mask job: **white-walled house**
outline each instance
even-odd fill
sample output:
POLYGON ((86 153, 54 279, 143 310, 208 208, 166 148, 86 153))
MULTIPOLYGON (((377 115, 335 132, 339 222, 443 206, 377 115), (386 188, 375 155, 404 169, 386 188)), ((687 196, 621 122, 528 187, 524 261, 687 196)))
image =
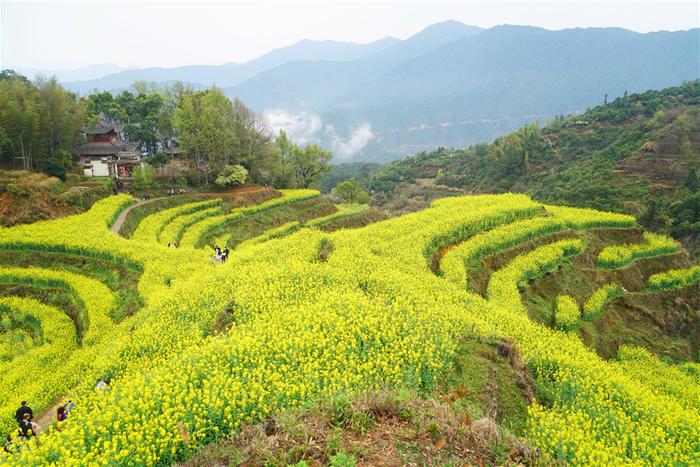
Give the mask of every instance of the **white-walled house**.
POLYGON ((93 127, 80 130, 86 134, 87 142, 76 149, 81 159, 85 176, 107 176, 119 179, 127 179, 131 178, 135 167, 143 167, 143 158, 138 148, 138 144, 122 140, 119 134, 119 128, 111 125, 99 124, 93 127))

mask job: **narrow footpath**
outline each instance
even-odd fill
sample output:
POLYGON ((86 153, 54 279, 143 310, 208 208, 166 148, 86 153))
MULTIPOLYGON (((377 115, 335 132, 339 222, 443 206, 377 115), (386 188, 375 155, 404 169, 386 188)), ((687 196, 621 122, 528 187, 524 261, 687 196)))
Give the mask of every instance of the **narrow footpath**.
MULTIPOLYGON (((268 188, 256 185, 254 185, 236 189, 226 192, 202 193, 189 193, 181 195, 176 194, 169 197, 191 196, 195 195, 202 196, 209 196, 213 197, 218 196, 232 196, 238 200, 240 199, 240 195, 264 191, 268 188)), ((125 220, 129 212, 133 209, 168 197, 155 197, 144 201, 139 199, 121 212, 110 228, 111 231, 118 235, 125 220)))
POLYGON ((160 197, 156 198, 152 198, 144 201, 139 199, 137 199, 135 203, 132 204, 122 211, 117 218, 110 228, 111 231, 118 235, 123 224, 128 214, 133 208, 147 204, 164 198, 165 197, 160 197))

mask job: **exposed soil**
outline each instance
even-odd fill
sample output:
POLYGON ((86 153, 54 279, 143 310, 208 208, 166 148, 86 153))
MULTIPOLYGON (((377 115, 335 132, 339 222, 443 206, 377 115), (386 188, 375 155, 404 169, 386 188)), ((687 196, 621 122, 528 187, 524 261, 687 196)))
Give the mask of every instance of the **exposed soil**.
POLYGON ((47 431, 51 425, 57 422, 56 415, 57 408, 69 401, 68 400, 68 396, 60 396, 54 400, 51 404, 36 414, 33 421, 39 426, 38 435, 47 431))
POLYGON ((472 270, 468 271, 468 289, 481 295, 485 295, 491 274, 511 262, 515 257, 532 250, 540 246, 560 240, 579 237, 575 231, 569 230, 541 236, 528 242, 506 249, 502 250, 495 254, 489 255, 482 258, 481 266, 476 270, 472 270))
POLYGON ((531 283, 523 292, 523 302, 533 320, 552 327, 554 323, 554 303, 559 294, 572 295, 581 307, 596 289, 608 283, 615 283, 628 293, 610 302, 604 314, 593 322, 581 322, 579 333, 585 344, 594 349, 602 357, 607 359, 615 355, 620 345, 626 343, 642 346, 662 357, 677 361, 696 361, 700 356, 700 284, 674 291, 652 293, 645 291, 646 280, 653 274, 668 270, 690 267, 691 261, 685 252, 638 260, 623 268, 609 270, 597 268, 596 259, 603 247, 611 245, 643 242, 643 230, 639 228, 601 228, 578 232, 570 230, 547 235, 483 258, 479 267, 468 272, 469 280, 467 285, 470 291, 485 295, 491 274, 506 265, 517 256, 543 245, 565 238, 581 238, 586 244, 585 251, 568 259, 560 269, 531 283))
POLYGON ((372 209, 370 210, 358 215, 348 217, 327 223, 319 227, 322 231, 331 232, 342 229, 357 228, 363 227, 367 225, 385 220, 388 216, 382 211, 372 209))

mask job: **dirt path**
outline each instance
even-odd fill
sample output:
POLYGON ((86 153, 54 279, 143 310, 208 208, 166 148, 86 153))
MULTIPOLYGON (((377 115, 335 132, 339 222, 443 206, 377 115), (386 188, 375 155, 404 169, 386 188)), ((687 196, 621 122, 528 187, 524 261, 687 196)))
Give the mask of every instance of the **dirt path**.
POLYGON ((252 185, 238 189, 235 189, 227 192, 219 193, 212 193, 212 195, 230 194, 237 197, 242 194, 252 193, 264 191, 269 190, 273 190, 272 186, 267 188, 257 185, 252 185))
POLYGON ((118 235, 123 224, 128 214, 133 208, 156 201, 157 200, 163 199, 163 197, 159 197, 143 201, 137 199, 135 203, 132 204, 122 211, 117 218, 110 228, 111 231, 118 235))
POLYGON ((43 433, 47 431, 51 424, 56 421, 56 409, 66 402, 70 399, 66 396, 61 396, 56 399, 48 406, 42 410, 37 413, 33 420, 38 425, 39 429, 37 434, 43 433))
MULTIPOLYGON (((194 195, 205 196, 223 196, 228 195, 240 200, 240 195, 264 191, 271 188, 267 188, 256 185, 250 186, 232 190, 227 192, 205 193, 189 193, 181 195, 172 195, 169 197, 190 196, 194 195)), ((144 201, 139 199, 121 212, 110 228, 111 231, 118 235, 125 220, 128 214, 133 209, 168 197, 156 197, 144 201)))

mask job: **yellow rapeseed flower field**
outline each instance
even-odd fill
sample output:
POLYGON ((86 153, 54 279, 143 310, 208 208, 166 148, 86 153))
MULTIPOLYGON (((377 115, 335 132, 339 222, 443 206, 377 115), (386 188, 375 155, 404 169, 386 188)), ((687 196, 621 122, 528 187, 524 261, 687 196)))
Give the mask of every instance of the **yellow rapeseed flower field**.
MULTIPOLYGON (((0 249, 27 250, 107 259, 140 270, 138 291, 146 305, 118 323, 103 322, 111 294, 62 270, 0 270, 6 279, 57 281, 81 295, 87 319, 82 342, 53 308, 38 306, 33 312, 24 301, 0 300, 0 311, 19 314, 33 313, 44 331, 44 342, 33 342, 18 356, 41 384, 29 390, 58 396, 70 392, 77 406, 60 431, 52 429, 12 456, 0 455, 0 462, 22 465, 167 465, 184 459, 193 451, 269 414, 307 403, 314 398, 343 391, 395 386, 430 389, 447 369, 460 338, 466 334, 512 338, 550 400, 530 406, 527 438, 542 450, 545 464, 557 462, 578 465, 700 465, 700 420, 697 367, 666 365, 644 350, 624 349, 618 361, 603 361, 574 334, 532 322, 524 312, 519 290, 529 281, 550 272, 587 247, 577 237, 549 243, 518 256, 492 275, 486 297, 465 290, 466 274, 458 270, 488 253, 566 228, 574 231, 601 226, 629 227, 636 224, 630 216, 542 205, 520 194, 470 196, 437 200, 429 209, 355 229, 327 233, 308 227, 276 239, 273 232, 218 266, 212 263, 209 252, 198 248, 210 233, 235 216, 318 195, 318 191, 288 192, 283 197, 227 215, 197 217, 208 210, 163 214, 146 223, 132 240, 110 233, 108 226, 130 200, 121 195, 102 200, 86 213, 54 221, 0 229, 0 249), (456 244, 454 256, 442 277, 429 269, 435 257, 456 244), (171 250, 158 243, 158 237, 182 235, 181 247, 171 250), (223 334, 214 329, 223 312, 230 313, 231 328, 223 334), (109 391, 94 389, 98 377, 111 379, 109 391), (54 372, 53 357, 64 360, 66 372, 54 372), (43 352, 48 360, 27 361, 30 352, 43 352), (184 222, 167 230, 178 218, 184 222)), ((5 376, 0 384, 0 400, 10 403, 23 396, 5 376)), ((44 407, 52 401, 36 397, 44 407)))

